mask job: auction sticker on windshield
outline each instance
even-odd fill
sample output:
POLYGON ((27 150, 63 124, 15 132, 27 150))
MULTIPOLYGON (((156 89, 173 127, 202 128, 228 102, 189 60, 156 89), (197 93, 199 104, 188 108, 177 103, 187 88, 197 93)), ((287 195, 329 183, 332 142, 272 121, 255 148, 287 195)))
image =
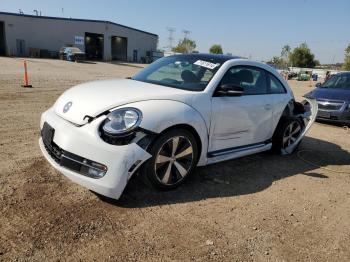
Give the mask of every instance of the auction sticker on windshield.
POLYGON ((198 60, 193 64, 198 65, 212 70, 213 69, 220 65, 221 64, 217 63, 216 64, 201 60, 198 60))

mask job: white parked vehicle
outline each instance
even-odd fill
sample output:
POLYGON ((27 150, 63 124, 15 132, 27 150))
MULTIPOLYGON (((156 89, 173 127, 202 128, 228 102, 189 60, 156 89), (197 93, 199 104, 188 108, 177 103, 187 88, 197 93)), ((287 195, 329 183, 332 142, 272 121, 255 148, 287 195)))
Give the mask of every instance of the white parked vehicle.
POLYGON ((129 79, 99 81, 81 84, 64 92, 50 109, 43 113, 41 119, 41 135, 39 142, 42 153, 52 166, 77 183, 91 190, 108 197, 118 199, 122 193, 130 177, 137 172, 149 180, 156 188, 163 189, 173 188, 183 183, 196 166, 202 166, 272 149, 280 154, 288 154, 293 152, 315 119, 317 111, 317 105, 313 99, 299 103, 295 102, 293 94, 287 83, 273 68, 268 65, 231 56, 199 54, 167 56, 156 61, 129 79))

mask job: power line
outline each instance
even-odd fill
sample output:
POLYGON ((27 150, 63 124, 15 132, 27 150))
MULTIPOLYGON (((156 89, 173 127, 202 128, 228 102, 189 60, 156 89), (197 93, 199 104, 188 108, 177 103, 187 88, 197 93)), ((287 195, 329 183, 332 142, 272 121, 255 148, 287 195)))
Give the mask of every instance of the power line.
POLYGON ((289 42, 286 44, 291 45, 298 45, 303 43, 312 44, 335 44, 346 43, 350 41, 348 40, 344 40, 338 39, 340 40, 317 40, 303 41, 289 42))

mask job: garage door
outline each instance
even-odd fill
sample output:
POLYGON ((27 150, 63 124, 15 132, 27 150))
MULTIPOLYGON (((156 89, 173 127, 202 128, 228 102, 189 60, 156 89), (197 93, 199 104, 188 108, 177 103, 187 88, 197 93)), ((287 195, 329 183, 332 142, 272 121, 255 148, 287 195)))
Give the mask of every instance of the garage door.
POLYGON ((5 29, 4 22, 0 21, 0 55, 5 55, 6 53, 5 36, 5 29))
POLYGON ((103 54, 104 48, 103 50, 104 42, 104 38, 103 34, 98 34, 85 32, 85 50, 86 58, 90 60, 102 60, 103 58, 103 54))
POLYGON ((111 47, 112 59, 115 60, 126 61, 127 59, 127 38, 123 37, 116 36, 112 36, 111 41, 111 47))

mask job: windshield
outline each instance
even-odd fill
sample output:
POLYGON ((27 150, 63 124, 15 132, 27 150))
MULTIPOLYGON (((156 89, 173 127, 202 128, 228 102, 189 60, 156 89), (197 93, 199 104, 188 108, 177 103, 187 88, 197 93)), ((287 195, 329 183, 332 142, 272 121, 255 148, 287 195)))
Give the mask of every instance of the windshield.
POLYGON ((330 78, 325 83, 320 86, 323 88, 329 88, 346 89, 350 89, 350 74, 336 74, 338 75, 334 75, 330 78))
POLYGON ((209 82, 220 67, 222 61, 212 58, 204 60, 198 56, 186 55, 176 55, 162 58, 153 63, 131 78, 135 80, 155 84, 192 91, 203 91, 209 82))

